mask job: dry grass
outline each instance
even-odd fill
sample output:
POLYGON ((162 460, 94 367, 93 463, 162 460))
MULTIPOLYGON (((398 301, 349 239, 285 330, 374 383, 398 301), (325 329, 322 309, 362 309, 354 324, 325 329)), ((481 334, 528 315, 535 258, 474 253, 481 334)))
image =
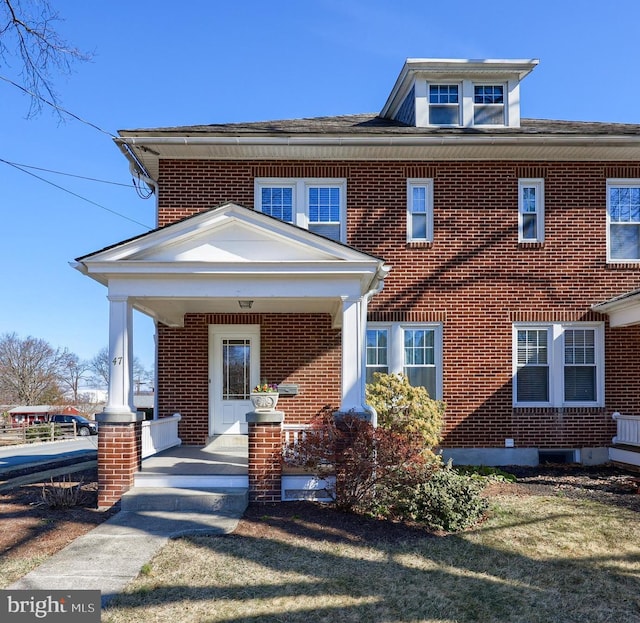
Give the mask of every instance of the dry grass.
POLYGON ((474 623, 629 623, 640 622, 640 532, 635 512, 594 502, 558 497, 529 496, 517 497, 507 494, 496 498, 490 518, 477 529, 459 535, 440 537, 407 532, 407 539, 362 539, 336 529, 333 533, 310 524, 296 531, 275 527, 257 536, 197 537, 172 541, 130 586, 127 594, 117 597, 103 614, 103 621, 110 623, 172 622, 179 623, 279 621, 313 623, 332 621, 474 623))

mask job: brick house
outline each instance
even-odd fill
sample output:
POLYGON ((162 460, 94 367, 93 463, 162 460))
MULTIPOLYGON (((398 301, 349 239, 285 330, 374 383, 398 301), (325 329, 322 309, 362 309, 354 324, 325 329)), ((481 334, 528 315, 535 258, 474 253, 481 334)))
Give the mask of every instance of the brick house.
POLYGON ((160 417, 181 413, 179 435, 184 444, 203 445, 214 435, 247 434, 248 388, 262 378, 284 387, 278 406, 288 423, 303 424, 323 409, 369 415, 363 387, 374 371, 403 372, 448 404, 442 451, 459 463, 535 464, 544 456, 594 463, 607 461, 616 426, 612 412, 640 413, 640 382, 632 367, 640 342, 640 125, 538 120, 520 118, 520 83, 537 66, 537 60, 460 60, 407 59, 380 113, 270 122, 124 130, 116 141, 134 174, 155 188, 158 229, 78 259, 76 267, 109 288, 112 379, 101 427, 112 460, 137 446, 134 431, 117 451, 107 437, 112 424, 116 440, 138 420, 131 403, 131 315, 134 308, 154 318, 157 325, 157 412, 160 417), (246 379, 238 388, 232 378, 239 364, 246 379))

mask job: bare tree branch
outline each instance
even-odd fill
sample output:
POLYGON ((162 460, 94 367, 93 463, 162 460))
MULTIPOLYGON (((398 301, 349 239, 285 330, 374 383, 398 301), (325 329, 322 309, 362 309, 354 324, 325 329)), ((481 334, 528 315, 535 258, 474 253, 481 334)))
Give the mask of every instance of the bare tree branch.
POLYGON ((78 404, 80 400, 80 386, 82 382, 89 379, 88 373, 90 366, 89 362, 81 361, 76 354, 70 352, 65 349, 61 356, 58 374, 59 374, 59 383, 65 394, 71 396, 74 404, 78 404))
POLYGON ((43 100, 47 97, 56 107, 59 99, 54 87, 54 77, 58 74, 67 75, 71 73, 73 63, 77 61, 87 61, 92 57, 69 45, 54 28, 56 22, 62 21, 57 12, 52 9, 48 0, 0 0, 0 61, 7 66, 11 58, 16 57, 21 67, 19 73, 26 88, 31 94, 28 118, 41 113, 43 100))
POLYGON ((44 340, 30 336, 22 340, 14 333, 0 336, 0 395, 5 403, 17 403, 25 405, 32 405, 45 402, 52 403, 61 399, 61 394, 59 386, 59 372, 61 363, 63 359, 63 352, 54 349, 44 340))

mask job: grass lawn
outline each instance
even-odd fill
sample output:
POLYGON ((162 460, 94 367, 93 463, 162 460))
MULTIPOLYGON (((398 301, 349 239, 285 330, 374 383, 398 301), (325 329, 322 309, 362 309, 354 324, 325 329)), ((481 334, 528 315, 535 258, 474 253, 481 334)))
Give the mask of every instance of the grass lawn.
POLYGON ((524 623, 640 623, 640 535, 637 512, 597 502, 554 495, 524 495, 509 484, 491 497, 492 505, 488 519, 475 529, 458 535, 436 536, 408 527, 395 526, 388 534, 371 520, 355 518, 333 524, 334 511, 320 509, 304 516, 282 517, 256 515, 242 521, 236 534, 224 537, 193 537, 172 541, 142 572, 123 595, 117 596, 101 617, 106 623, 155 622, 353 622, 524 623))

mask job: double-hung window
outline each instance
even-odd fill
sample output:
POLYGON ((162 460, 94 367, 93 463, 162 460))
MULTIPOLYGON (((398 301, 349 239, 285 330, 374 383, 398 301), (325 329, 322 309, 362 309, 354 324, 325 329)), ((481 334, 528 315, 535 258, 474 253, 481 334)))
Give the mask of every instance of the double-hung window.
POLYGON ((607 256, 609 261, 631 261, 636 262, 640 260, 640 180, 607 180, 607 246, 608 252, 607 256))
POLYGON ((474 125, 500 125, 505 125, 504 90, 504 85, 474 85, 474 125))
POLYGON ((346 242, 346 226, 345 222, 346 208, 346 179, 327 179, 259 178, 255 180, 254 206, 256 210, 290 223, 294 224, 331 239, 346 242))
POLYGON ((384 373, 388 373, 388 344, 389 330, 386 328, 377 328, 373 329, 368 329, 366 335, 366 383, 374 383, 374 372, 384 373))
POLYGON ((431 242, 433 239, 433 179, 407 179, 407 241, 412 242, 431 242))
POLYGON ((520 179, 518 183, 518 204, 519 208, 518 225, 518 238, 519 242, 544 242, 544 179, 520 179))
POLYGON ((437 324, 402 324, 380 325, 369 322, 366 338, 366 383, 374 382, 374 372, 393 373, 401 373, 406 375, 411 385, 425 387, 432 398, 442 399, 442 327, 437 324))
POLYGON ((547 325, 535 325, 523 324, 514 326, 514 375, 513 402, 515 406, 601 406, 604 402, 604 353, 602 324, 577 323, 573 324, 554 323, 547 325))
POLYGON ((459 84, 429 84, 429 125, 460 125, 460 107, 459 84))

